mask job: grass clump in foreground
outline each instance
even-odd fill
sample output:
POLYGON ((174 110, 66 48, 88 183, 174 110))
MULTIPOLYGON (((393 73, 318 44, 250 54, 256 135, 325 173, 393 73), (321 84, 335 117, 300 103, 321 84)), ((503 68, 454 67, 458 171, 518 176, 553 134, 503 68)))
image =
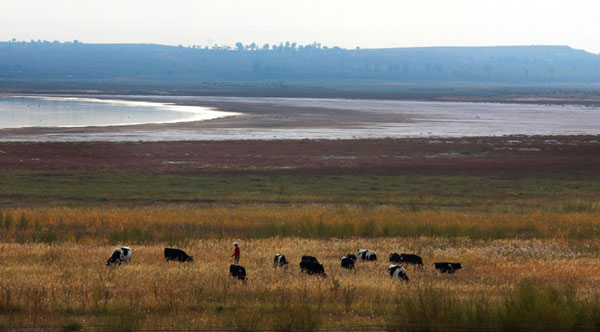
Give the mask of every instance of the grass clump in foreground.
POLYGON ((452 331, 479 331, 483 327, 493 330, 516 331, 544 331, 548 330, 575 331, 587 330, 594 331, 600 328, 600 312, 597 307, 600 303, 598 297, 587 299, 578 299, 576 289, 572 285, 552 286, 544 286, 533 280, 523 278, 507 294, 491 300, 482 296, 463 297, 459 294, 446 289, 426 288, 420 289, 397 298, 394 307, 386 321, 388 330, 405 330, 412 325, 419 330, 452 331))

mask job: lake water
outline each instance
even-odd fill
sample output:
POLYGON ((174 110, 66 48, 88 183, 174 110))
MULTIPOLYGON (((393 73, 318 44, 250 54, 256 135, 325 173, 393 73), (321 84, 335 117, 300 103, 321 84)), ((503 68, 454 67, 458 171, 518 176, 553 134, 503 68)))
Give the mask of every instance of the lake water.
POLYGON ((223 112, 206 107, 188 106, 182 106, 164 103, 73 97, 35 96, 0 96, 0 128, 47 127, 79 127, 129 125, 159 123, 172 123, 207 120, 234 115, 233 113, 223 112))

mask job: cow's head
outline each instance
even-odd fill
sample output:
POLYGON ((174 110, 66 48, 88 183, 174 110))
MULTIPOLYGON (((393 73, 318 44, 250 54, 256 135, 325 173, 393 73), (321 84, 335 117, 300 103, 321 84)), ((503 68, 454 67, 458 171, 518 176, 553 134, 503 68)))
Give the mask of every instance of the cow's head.
POLYGON ((117 250, 115 250, 107 261, 107 265, 109 266, 118 262, 122 261, 123 259, 121 251, 117 250))
POLYGON ((358 256, 364 259, 366 256, 367 250, 365 249, 359 249, 357 253, 357 257, 358 256))
POLYGON ((186 263, 187 261, 192 262, 193 262, 193 256, 189 256, 185 258, 186 263))

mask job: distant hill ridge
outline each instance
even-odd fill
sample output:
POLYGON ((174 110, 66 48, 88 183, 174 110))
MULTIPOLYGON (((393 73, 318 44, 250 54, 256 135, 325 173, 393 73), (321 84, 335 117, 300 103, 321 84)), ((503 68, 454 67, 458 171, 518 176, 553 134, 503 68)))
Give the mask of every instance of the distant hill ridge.
POLYGON ((62 78, 160 80, 226 80, 230 81, 291 80, 324 80, 328 81, 371 80, 410 82, 549 83, 585 83, 600 82, 600 55, 594 54, 564 46, 506 46, 484 47, 429 47, 373 49, 356 49, 326 48, 316 44, 298 47, 294 44, 266 49, 256 46, 238 45, 237 49, 220 47, 214 48, 196 48, 146 44, 99 44, 32 42, 0 42, 0 79, 58 79, 62 78))

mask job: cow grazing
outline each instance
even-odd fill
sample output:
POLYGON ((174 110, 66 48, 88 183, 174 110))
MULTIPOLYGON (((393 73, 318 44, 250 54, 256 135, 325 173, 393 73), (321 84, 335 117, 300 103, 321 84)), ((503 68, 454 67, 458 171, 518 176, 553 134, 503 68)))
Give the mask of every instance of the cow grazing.
POLYGON ((192 256, 188 256, 186 252, 182 250, 173 248, 166 248, 165 247, 164 252, 165 261, 169 261, 173 260, 181 262, 193 262, 193 258, 192 256))
POLYGON ((352 254, 349 254, 341 258, 341 267, 344 268, 349 269, 353 269, 357 258, 356 256, 352 254))
POLYGON ((288 262, 286 259, 285 255, 281 254, 276 254, 274 258, 274 266, 278 267, 279 266, 283 266, 287 267, 288 266, 288 262))
POLYGON ((421 257, 417 255, 411 254, 404 254, 404 253, 399 255, 394 252, 390 254, 389 259, 391 263, 396 263, 410 265, 415 265, 422 268, 423 266, 423 262, 421 257))
POLYGON ((319 262, 306 261, 302 261, 301 260, 300 265, 301 272, 305 273, 309 275, 320 275, 324 277, 326 277, 326 273, 325 273, 323 265, 318 263, 319 262))
POLYGON ((389 274, 390 272, 390 277, 394 277, 402 279, 406 281, 409 281, 409 279, 407 275, 406 274, 406 270, 402 267, 398 265, 390 265, 388 268, 389 274))
POLYGON ((374 251, 365 249, 359 249, 357 255, 359 257, 364 261, 376 261, 377 259, 376 253, 374 251))
POLYGON ((317 259, 313 256, 311 256, 303 255, 301 258, 301 262, 306 262, 319 263, 317 259))
POLYGON ((389 256, 389 261, 392 263, 399 263, 401 262, 400 255, 395 252, 392 252, 389 256))
POLYGON ((230 276, 238 279, 244 281, 246 281, 246 271, 244 267, 240 265, 231 264, 230 267, 230 276))
POLYGON ((461 263, 460 263, 439 262, 435 263, 434 262, 435 269, 439 271, 441 273, 446 273, 451 274, 455 272, 457 270, 461 269, 462 267, 461 263))
POLYGON ((118 248, 113 251, 111 256, 107 261, 107 266, 111 266, 115 264, 119 265, 123 262, 131 262, 131 256, 132 250, 128 247, 120 247, 122 248, 118 248))

